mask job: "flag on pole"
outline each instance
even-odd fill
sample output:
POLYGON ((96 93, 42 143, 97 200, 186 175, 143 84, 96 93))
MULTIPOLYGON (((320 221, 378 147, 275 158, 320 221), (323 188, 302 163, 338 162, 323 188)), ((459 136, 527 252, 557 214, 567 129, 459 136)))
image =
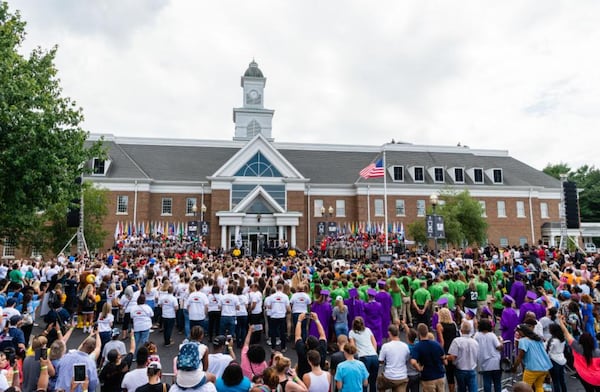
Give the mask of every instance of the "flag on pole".
POLYGON ((402 239, 406 238, 405 237, 403 222, 401 222, 400 225, 400 234, 402 239))
POLYGON ((360 171, 359 175, 366 179, 373 178, 377 178, 384 177, 384 170, 383 157, 374 162, 371 163, 360 171))
POLYGON ((117 222, 116 225, 114 236, 115 240, 118 239, 118 238, 120 234, 119 227, 120 229, 119 222, 117 222))

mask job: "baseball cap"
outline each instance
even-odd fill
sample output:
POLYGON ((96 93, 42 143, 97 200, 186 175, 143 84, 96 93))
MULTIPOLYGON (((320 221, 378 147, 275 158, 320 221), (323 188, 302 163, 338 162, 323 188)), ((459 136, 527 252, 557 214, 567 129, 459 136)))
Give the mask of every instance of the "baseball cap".
POLYGON ((119 336, 121 332, 120 333, 120 329, 117 328, 113 328, 112 331, 112 337, 114 337, 119 336))

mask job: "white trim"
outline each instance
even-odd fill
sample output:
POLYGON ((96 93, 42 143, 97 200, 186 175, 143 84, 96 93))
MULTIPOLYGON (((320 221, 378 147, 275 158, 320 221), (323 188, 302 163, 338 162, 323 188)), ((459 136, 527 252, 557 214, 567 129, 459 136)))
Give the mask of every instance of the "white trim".
POLYGON ((425 183, 425 180, 426 170, 424 166, 409 166, 408 169, 410 175, 414 183, 416 183, 420 184, 425 183), (423 179, 421 180, 416 180, 415 177, 415 169, 418 168, 422 169, 423 177, 423 179))
POLYGON ((262 186, 258 185, 239 202, 233 210, 233 212, 238 213, 242 213, 259 195, 263 197, 268 204, 278 212, 281 213, 285 212, 284 206, 280 206, 272 197, 262 186))
MULTIPOLYGON (((241 149, 237 152, 210 177, 232 176, 253 157, 259 150, 281 174, 284 177, 300 178, 304 179, 301 173, 261 134, 258 134, 241 149)), ((256 177, 262 179, 266 177, 256 177)))

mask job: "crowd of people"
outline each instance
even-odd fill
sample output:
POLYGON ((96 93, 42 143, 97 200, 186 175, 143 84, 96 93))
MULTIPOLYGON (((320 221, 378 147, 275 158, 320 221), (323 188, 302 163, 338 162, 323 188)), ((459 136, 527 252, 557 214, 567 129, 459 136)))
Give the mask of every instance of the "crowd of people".
POLYGON ((556 392, 566 392, 565 368, 573 367, 586 391, 600 390, 600 353, 596 336, 600 329, 600 255, 566 254, 546 246, 447 250, 436 255, 405 252, 386 264, 363 258, 334 260, 317 255, 310 257, 238 257, 191 246, 174 239, 150 243, 148 251, 128 252, 125 240, 109 252, 92 257, 60 255, 53 260, 5 260, 0 266, 2 333, 0 340, 0 391, 126 391, 130 392, 263 391, 373 391, 449 392, 502 391, 504 371, 523 379, 513 389, 543 391, 546 384, 556 392), (87 335, 75 350, 67 351, 67 344, 78 327, 87 335), (161 356, 173 344, 180 345, 175 359, 161 356), (165 377, 162 370, 172 369, 173 376, 165 377))

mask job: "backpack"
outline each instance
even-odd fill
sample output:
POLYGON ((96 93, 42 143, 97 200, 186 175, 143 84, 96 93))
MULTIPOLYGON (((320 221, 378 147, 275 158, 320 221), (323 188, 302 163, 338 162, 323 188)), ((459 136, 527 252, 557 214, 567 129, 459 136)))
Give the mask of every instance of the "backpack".
POLYGON ((61 302, 60 298, 56 292, 55 291, 51 291, 48 295, 48 304, 51 309, 56 309, 60 307, 61 306, 61 302))
POLYGON ((194 342, 188 342, 183 345, 180 350, 177 359, 177 363, 176 365, 178 370, 188 371, 197 370, 201 365, 201 361, 199 351, 198 343, 194 342))

